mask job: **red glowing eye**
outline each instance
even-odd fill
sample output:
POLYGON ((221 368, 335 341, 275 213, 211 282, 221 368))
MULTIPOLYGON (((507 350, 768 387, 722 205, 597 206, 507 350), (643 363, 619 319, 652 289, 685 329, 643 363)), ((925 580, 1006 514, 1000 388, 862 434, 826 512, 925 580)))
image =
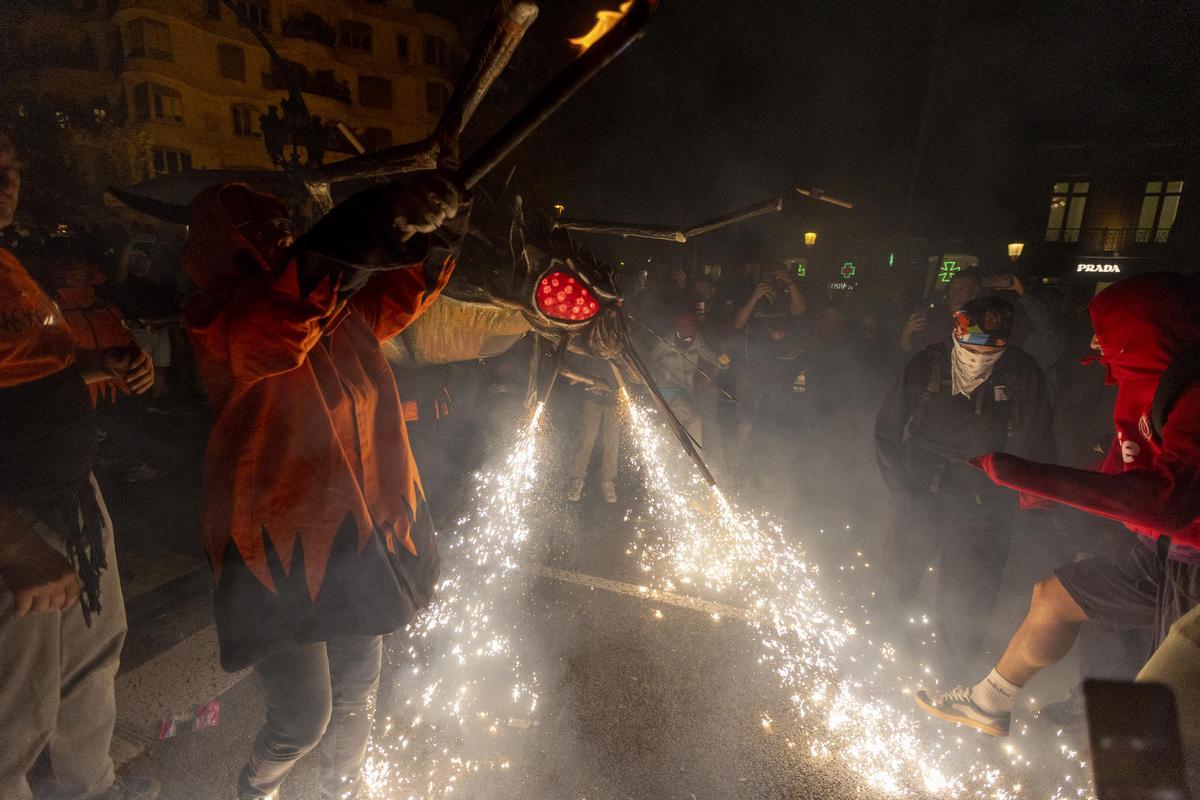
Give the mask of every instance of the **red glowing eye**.
POLYGON ((596 300, 585 285, 575 277, 565 272, 555 271, 541 278, 536 298, 539 309, 548 316, 560 320, 575 322, 588 320, 599 312, 599 306, 596 300))

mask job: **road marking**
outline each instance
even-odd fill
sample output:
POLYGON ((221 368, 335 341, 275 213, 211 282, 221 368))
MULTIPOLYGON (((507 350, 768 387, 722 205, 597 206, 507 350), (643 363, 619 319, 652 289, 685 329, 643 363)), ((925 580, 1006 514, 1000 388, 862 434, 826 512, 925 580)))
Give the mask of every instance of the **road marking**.
MULTIPOLYGON (((160 721, 172 714, 181 715, 189 712, 192 706, 215 699, 234 687, 250 673, 250 668, 230 675, 220 668, 216 627, 210 625, 116 679, 118 722, 111 750, 115 766, 120 767, 140 755, 157 740, 160 721)), ((540 565, 523 565, 523 571, 545 578, 594 589, 598 589, 650 602, 678 607, 706 614, 751 621, 761 619, 752 610, 648 587, 540 565)))
POLYGON ((193 705, 209 702, 230 690, 250 673, 249 669, 227 674, 220 666, 217 633, 214 626, 209 626, 161 653, 135 669, 116 678, 116 691, 118 715, 116 735, 112 749, 113 760, 119 766, 141 754, 149 745, 158 740, 158 731, 161 720, 173 714, 182 715, 190 712, 193 705))
POLYGON ((661 591, 653 588, 559 569, 542 565, 522 565, 523 570, 539 576, 586 587, 595 588, 641 599, 675 606, 705 613, 711 616, 715 614, 724 617, 731 617, 753 622, 760 620, 761 616, 750 609, 719 603, 679 594, 661 591))

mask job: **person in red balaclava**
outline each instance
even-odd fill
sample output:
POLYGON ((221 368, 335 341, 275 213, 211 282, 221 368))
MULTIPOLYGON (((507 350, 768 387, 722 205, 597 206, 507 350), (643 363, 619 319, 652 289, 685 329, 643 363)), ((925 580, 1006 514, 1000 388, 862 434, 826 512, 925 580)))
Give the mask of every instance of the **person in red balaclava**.
POLYGON ((1124 280, 1100 292, 1089 305, 1095 332, 1092 344, 1118 392, 1114 416, 1115 438, 1098 472, 1030 462, 1005 453, 991 453, 973 460, 997 485, 1019 490, 1024 508, 1056 501, 1122 523, 1142 538, 1127 552, 1118 556, 1096 556, 1061 567, 1034 587, 1030 610, 995 668, 981 683, 944 693, 918 692, 917 703, 933 715, 999 736, 1007 735, 1015 701, 1023 686, 1040 670, 1060 660, 1068 653, 1083 622, 1094 621, 1113 628, 1153 627, 1157 648, 1173 623, 1197 605, 1200 594, 1200 357, 1200 283, 1193 277, 1167 273, 1153 273, 1124 280))

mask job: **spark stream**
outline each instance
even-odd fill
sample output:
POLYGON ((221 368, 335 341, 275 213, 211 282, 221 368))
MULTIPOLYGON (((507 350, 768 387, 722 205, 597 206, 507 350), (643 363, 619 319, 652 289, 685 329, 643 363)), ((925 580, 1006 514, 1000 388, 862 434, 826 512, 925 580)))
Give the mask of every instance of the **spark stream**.
POLYGON ((390 648, 388 661, 402 665, 393 671, 397 691, 378 727, 364 771, 364 782, 370 798, 442 798, 453 795, 466 777, 485 771, 507 772, 511 767, 503 735, 510 729, 528 727, 538 702, 538 676, 522 662, 524 626, 520 618, 519 599, 526 585, 517 568, 529 540, 528 509, 534 497, 537 455, 537 432, 545 405, 539 403, 501 469, 475 475, 475 514, 458 522, 456 535, 443 539, 444 570, 431 605, 390 648))
MULTIPOLYGON (((980 735, 919 718, 907 694, 915 680, 902 673, 894 647, 869 635, 824 593, 818 583, 819 569, 773 520, 740 510, 702 480, 649 410, 625 394, 636 461, 647 491, 643 510, 632 517, 637 536, 631 548, 649 580, 664 591, 699 593, 754 612, 750 624, 761 638, 760 667, 786 691, 797 718, 789 747, 803 746, 813 758, 835 760, 875 790, 892 796, 934 796, 999 800, 1039 796, 1060 799, 1090 797, 1089 781, 1077 754, 1062 746, 1037 767, 1012 744, 983 742, 980 735)), ((770 733, 778 725, 763 713, 762 728, 770 733)))

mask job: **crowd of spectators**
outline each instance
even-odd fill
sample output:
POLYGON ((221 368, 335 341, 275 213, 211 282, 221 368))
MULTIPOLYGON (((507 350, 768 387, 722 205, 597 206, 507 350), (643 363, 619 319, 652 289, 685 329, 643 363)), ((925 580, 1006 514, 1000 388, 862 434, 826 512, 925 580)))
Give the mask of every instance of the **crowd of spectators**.
MULTIPOLYGON (((1073 510, 1040 516, 1022 515, 1013 495, 990 484, 971 459, 998 450, 1036 461, 1086 468, 1109 452, 1115 394, 1101 370, 1080 365, 1093 333, 1087 309, 1092 287, 1046 285, 1019 274, 963 269, 929 294, 906 296, 895 287, 826 287, 784 267, 747 261, 722 274, 637 270, 621 277, 634 340, 663 398, 722 485, 742 502, 768 509, 823 557, 866 549, 882 563, 875 592, 881 613, 903 617, 916 607, 933 608, 938 645, 934 668, 944 681, 979 669, 1013 536, 1035 530, 1048 557, 1065 564, 1087 555, 1114 557, 1128 548, 1135 534, 1073 510)), ((206 415, 207 407, 181 320, 181 306, 193 288, 180 267, 183 241, 146 228, 25 237, 11 247, 62 312, 81 354, 136 347, 152 360, 156 381, 144 395, 118 377, 88 382, 103 438, 110 423, 122 431, 102 447, 99 463, 130 484, 161 479, 173 445, 144 435, 147 416, 206 415)), ((519 349, 489 363, 435 367, 401 376, 403 411, 435 518, 451 514, 490 438, 497 407, 518 408, 524 399, 527 355, 519 349)), ((599 461, 597 499, 616 504, 621 484, 622 421, 608 364, 572 365, 597 380, 564 395, 580 398, 563 497, 574 504, 590 500, 589 467, 599 461)), ((1163 640, 1146 626, 1114 630, 1087 624, 1081 635, 1080 675, 1131 678, 1145 661, 1149 641, 1163 640)), ((1019 687, 993 674, 973 690, 1000 709, 1019 687)), ((1078 695, 1044 712, 1064 726, 1081 721, 1082 707, 1078 695)), ((935 709, 958 708, 973 701, 965 688, 961 695, 923 695, 935 709)), ((985 730, 1000 731, 998 710, 985 730)))
MULTIPOLYGON (((1105 385, 1103 370, 1081 366, 1093 328, 1086 312, 1093 286, 1052 286, 1009 273, 991 274, 972 268, 957 273, 926 297, 873 294, 869 288, 830 289, 780 268, 746 262, 722 278, 676 270, 658 279, 643 272, 631 279, 626 302, 663 394, 723 484, 787 521, 808 546, 833 556, 865 548, 883 563, 877 587, 881 611, 903 618, 916 608, 935 608, 934 628, 941 642, 934 667, 943 681, 978 667, 1014 536, 1036 542, 1037 558, 1067 563, 1081 556, 1119 552, 1134 538, 1124 529, 1065 508, 1054 514, 1018 514, 1018 503, 966 462, 972 457, 995 449, 1081 467, 1097 462, 1109 448, 1114 391, 1105 385), (987 369, 986 405, 981 391, 951 392, 951 337, 958 311, 983 297, 1005 313, 1007 361, 994 377, 987 369), (946 360, 946 374, 930 376, 930 363, 946 360), (939 402, 929 403, 944 381, 947 389, 939 402), (927 463, 914 464, 913 452, 919 450, 927 463)), ((1084 627, 1080 676, 1132 678, 1145 657, 1145 632, 1084 627)), ((1080 722, 1082 709, 1076 697, 1047 711, 1065 723, 1080 722)))

